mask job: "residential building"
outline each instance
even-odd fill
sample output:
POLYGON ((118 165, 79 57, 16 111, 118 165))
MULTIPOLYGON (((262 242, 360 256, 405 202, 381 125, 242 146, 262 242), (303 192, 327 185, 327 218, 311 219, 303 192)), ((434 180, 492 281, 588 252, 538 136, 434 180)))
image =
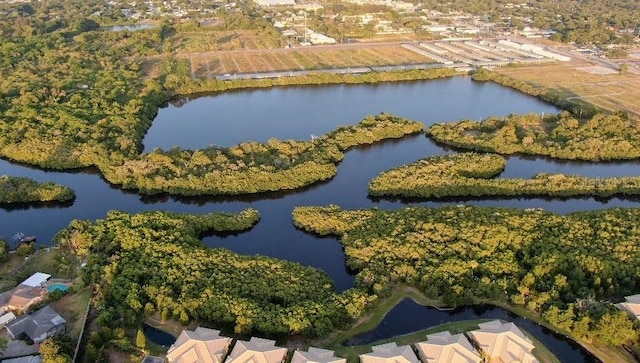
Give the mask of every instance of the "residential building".
POLYGON ((226 358, 226 363, 282 363, 286 359, 287 349, 275 346, 275 341, 254 337, 253 337, 248 341, 237 340, 231 354, 226 358))
POLYGON ((11 339, 16 339, 24 334, 37 343, 41 342, 50 336, 66 332, 66 322, 51 306, 47 306, 29 315, 24 315, 18 318, 6 326, 8 332, 11 339))
POLYGON ((169 349, 167 353, 167 359, 169 363, 190 363, 194 362, 205 363, 220 363, 224 361, 232 342, 232 338, 221 336, 220 331, 201 327, 197 327, 194 331, 188 330, 184 330, 179 336, 175 342, 169 349))
POLYGON ((617 303, 615 306, 622 310, 626 310, 637 319, 640 319, 640 294, 635 294, 637 295, 633 295, 625 297, 625 302, 617 303))
POLYGON ((313 347, 309 347, 307 352, 298 350, 294 352, 291 363, 346 363, 346 359, 342 358, 335 357, 334 352, 330 350, 322 349, 313 347))
POLYGON ((24 311, 31 305, 38 302, 46 295, 47 291, 43 286, 51 276, 43 273, 37 272, 19 284, 11 290, 0 294, 0 313, 14 310, 17 311, 24 311))
POLYGON ((395 342, 385 344, 372 347, 372 352, 360 355, 360 363, 419 363, 418 359, 411 347, 407 345, 403 346, 397 346, 395 342))
POLYGON ((480 329, 468 332, 491 362, 505 362, 538 363, 538 360, 533 356, 532 351, 535 348, 533 344, 514 323, 504 323, 499 320, 495 320, 489 322, 478 324, 480 329))
POLYGON ((427 341, 417 343, 416 347, 419 357, 423 363, 479 363, 482 359, 478 352, 471 344, 464 334, 457 334, 453 335, 447 331, 443 332, 427 335, 427 341))
POLYGON ((13 312, 9 312, 5 314, 0 316, 0 329, 4 327, 7 324, 16 319, 16 317, 14 313, 13 312))

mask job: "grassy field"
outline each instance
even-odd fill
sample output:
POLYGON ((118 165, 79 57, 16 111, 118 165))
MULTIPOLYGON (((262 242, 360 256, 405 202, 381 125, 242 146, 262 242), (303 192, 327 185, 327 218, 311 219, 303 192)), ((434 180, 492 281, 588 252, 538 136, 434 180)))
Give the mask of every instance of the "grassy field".
POLYGON ((41 272, 49 274, 54 278, 73 279, 77 277, 78 262, 71 254, 67 254, 62 251, 62 249, 52 248, 38 249, 29 259, 21 269, 17 275, 18 279, 25 279, 36 272, 41 272))
POLYGON ((384 45, 382 46, 340 47, 328 48, 297 48, 243 51, 220 52, 187 53, 179 54, 178 57, 188 59, 194 72, 196 79, 209 78, 224 74, 296 70, 307 70, 369 66, 418 64, 427 63, 433 63, 430 59, 403 48, 398 45, 384 45))
POLYGON ((277 32, 273 32, 256 30, 219 30, 217 31, 202 31, 180 32, 176 36, 169 38, 165 45, 166 49, 170 51, 179 53, 184 52, 204 52, 255 49, 262 49, 279 48, 283 46, 282 42, 277 32))
POLYGON ((67 333, 75 342, 78 339, 84 323, 84 319, 87 307, 92 295, 92 290, 89 286, 73 294, 66 295, 59 300, 51 304, 54 309, 67 321, 67 333))
POLYGON ((580 61, 558 62, 552 64, 495 68, 496 72, 531 84, 538 88, 553 90, 561 94, 566 98, 579 98, 607 110, 625 110, 640 117, 640 76, 630 73, 622 75, 618 74, 598 74, 592 64, 580 61))
POLYGON ((24 260, 24 257, 19 256, 16 254, 10 254, 9 260, 6 262, 0 263, 0 292, 6 291, 15 287, 18 282, 14 275, 16 270, 21 264, 24 260))

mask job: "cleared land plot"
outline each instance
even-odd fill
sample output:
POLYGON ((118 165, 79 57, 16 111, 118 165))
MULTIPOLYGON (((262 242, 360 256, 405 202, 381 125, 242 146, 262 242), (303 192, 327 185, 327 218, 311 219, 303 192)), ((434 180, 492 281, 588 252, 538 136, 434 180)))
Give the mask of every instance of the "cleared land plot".
POLYGON ((167 41, 167 46, 170 51, 181 52, 204 52, 247 49, 263 49, 276 48, 280 47, 280 38, 278 32, 273 32, 253 30, 235 30, 233 31, 210 31, 188 32, 181 32, 167 41))
POLYGON ((209 78, 209 71, 212 76, 218 75, 240 73, 262 72, 296 70, 306 70, 368 66, 400 65, 433 63, 425 57, 395 45, 386 46, 363 46, 359 48, 339 48, 341 47, 279 49, 245 52, 230 52, 206 53, 188 56, 191 62, 196 78, 209 78))
POLYGON ((606 67, 600 66, 590 66, 588 67, 581 67, 575 68, 578 70, 593 74, 599 74, 603 75, 610 74, 617 74, 618 72, 612 69, 606 67))
POLYGON ((623 75, 617 74, 595 74, 582 71, 580 68, 591 67, 590 63, 574 61, 574 62, 546 64, 542 65, 496 68, 495 71, 521 81, 529 83, 535 87, 554 91, 569 99, 583 99, 602 108, 613 111, 624 110, 640 118, 640 76, 631 73, 623 75))

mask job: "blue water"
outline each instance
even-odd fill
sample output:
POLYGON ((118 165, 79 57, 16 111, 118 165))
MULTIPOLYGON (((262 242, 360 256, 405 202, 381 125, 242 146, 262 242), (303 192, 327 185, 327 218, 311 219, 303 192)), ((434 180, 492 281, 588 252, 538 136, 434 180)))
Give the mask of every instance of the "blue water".
MULTIPOLYGON (((333 279, 336 292, 353 287, 354 275, 345 266, 345 258, 340 242, 333 238, 321 238, 298 230, 292 225, 291 212, 295 206, 336 204, 346 209, 371 208, 397 209, 408 205, 437 206, 462 203, 470 205, 545 209, 559 213, 615 207, 640 207, 640 202, 635 199, 612 198, 603 200, 591 198, 569 199, 516 198, 512 199, 428 201, 424 202, 378 199, 370 199, 367 194, 367 183, 381 172, 432 155, 454 152, 433 142, 422 134, 350 150, 339 165, 337 176, 328 181, 298 190, 249 196, 184 198, 168 196, 144 197, 108 184, 93 168, 71 172, 46 171, 0 160, 0 174, 31 177, 39 181, 54 181, 72 187, 78 195, 73 203, 32 206, 0 206, 0 234, 9 240, 17 232, 37 236, 39 245, 51 245, 53 236, 73 219, 93 220, 105 217, 109 210, 120 210, 135 213, 150 210, 166 210, 201 214, 218 211, 237 212, 248 207, 259 209, 261 221, 249 231, 232 235, 210 235, 202 240, 209 247, 224 247, 241 254, 252 255, 258 254, 294 261, 321 269, 333 279)), ((557 112, 556 108, 537 99, 491 83, 474 83, 467 76, 441 80, 371 85, 338 85, 322 87, 292 87, 232 92, 193 99, 180 99, 162 108, 144 140, 145 149, 166 148, 176 145, 186 148, 205 147, 212 144, 227 146, 250 140, 265 141, 271 137, 309 140, 310 134, 321 135, 340 125, 354 125, 367 115, 387 111, 422 122, 427 126, 437 122, 445 122, 468 118, 476 120, 493 115, 534 112, 557 112)), ((557 162, 542 158, 528 158, 511 156, 502 177, 530 177, 539 172, 558 172, 596 177, 640 175, 639 162, 606 163, 557 162)), ((396 318, 396 324, 407 325, 414 317, 396 318)), ((146 329, 152 340, 156 336, 153 330, 146 329)), ((581 355, 576 355, 575 362, 585 361, 581 355)))
POLYGON ((68 290, 68 286, 64 284, 52 284, 47 287, 47 289, 49 292, 53 292, 57 290, 59 290, 63 292, 65 292, 68 290))

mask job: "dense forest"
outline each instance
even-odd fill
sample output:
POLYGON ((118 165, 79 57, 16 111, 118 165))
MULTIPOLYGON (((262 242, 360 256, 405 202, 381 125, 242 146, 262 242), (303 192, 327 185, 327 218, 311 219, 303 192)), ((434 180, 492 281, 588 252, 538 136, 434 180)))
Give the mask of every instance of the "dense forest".
POLYGON ((50 182, 40 183, 32 179, 24 177, 13 177, 4 175, 0 177, 0 204, 17 203, 46 202, 56 201, 59 202, 66 202, 75 199, 75 193, 71 188, 50 182))
POLYGON ((0 37, 0 156, 25 163, 51 168, 72 168, 118 162, 137 155, 142 148, 141 140, 156 113, 158 105, 166 100, 167 94, 156 80, 142 80, 139 61, 123 56, 157 52, 155 44, 162 36, 162 29, 142 33, 114 32, 60 32, 28 37, 0 37))
POLYGON ((429 157, 382 173, 371 181, 368 187, 370 195, 378 197, 384 196, 430 198, 463 197, 475 197, 540 196, 563 197, 585 196, 608 197, 615 195, 640 195, 640 177, 600 178, 591 178, 574 175, 539 173, 531 179, 494 178, 502 172, 506 165, 506 160, 501 156, 494 154, 461 153, 429 157))
POLYGON ((625 160, 640 158, 640 130, 637 123, 630 120, 626 113, 618 112, 611 114, 598 114, 583 122, 566 111, 556 115, 511 115, 504 117, 491 117, 479 122, 468 120, 445 124, 435 124, 428 129, 427 134, 433 139, 441 143, 469 150, 494 152, 502 154, 513 154, 517 153, 547 156, 560 159, 597 161, 602 160, 625 160))
POLYGON ((244 194, 300 188, 316 182, 332 178, 337 172, 337 163, 343 159, 345 151, 355 146, 369 144, 385 139, 398 138, 423 131, 424 124, 387 114, 370 116, 353 126, 342 126, 329 133, 311 141, 280 140, 272 139, 265 143, 245 142, 230 148, 210 147, 206 149, 192 151, 175 148, 169 151, 157 150, 126 161, 118 166, 103 166, 106 179, 127 189, 136 189, 145 194, 153 194, 163 192, 184 195, 197 195, 244 194))
POLYGON ((87 260, 87 267, 81 271, 84 281, 96 284, 99 313, 96 322, 100 325, 112 329, 120 327, 137 327, 145 314, 159 313, 162 320, 173 318, 186 324, 191 320, 212 323, 221 328, 230 328, 239 334, 257 333, 269 336, 277 336, 290 333, 303 333, 311 336, 327 334, 354 321, 371 298, 353 289, 338 296, 334 291, 331 279, 322 271, 295 263, 262 256, 242 256, 225 249, 205 247, 198 238, 205 232, 238 232, 251 228, 259 219, 258 211, 246 209, 237 214, 215 213, 203 215, 190 215, 165 212, 147 212, 133 215, 112 210, 105 219, 94 222, 76 220, 56 236, 57 244, 87 260))
POLYGON ((555 325, 565 317, 563 329, 571 331, 582 339, 598 339, 608 344, 617 345, 629 340, 635 341, 639 335, 628 316, 609 305, 596 302, 606 299, 615 300, 640 291, 640 284, 637 273, 640 266, 640 249, 636 242, 640 235, 636 221, 640 218, 640 209, 615 209, 559 215, 539 210, 456 206, 436 208, 411 207, 392 211, 375 209, 361 210, 342 210, 336 206, 322 207, 296 207, 292 213, 295 226, 313 233, 338 235, 341 239, 349 268, 357 271, 356 286, 380 295, 388 294, 395 285, 405 284, 419 288, 427 295, 452 305, 472 303, 479 300, 504 301, 538 313, 555 325))

